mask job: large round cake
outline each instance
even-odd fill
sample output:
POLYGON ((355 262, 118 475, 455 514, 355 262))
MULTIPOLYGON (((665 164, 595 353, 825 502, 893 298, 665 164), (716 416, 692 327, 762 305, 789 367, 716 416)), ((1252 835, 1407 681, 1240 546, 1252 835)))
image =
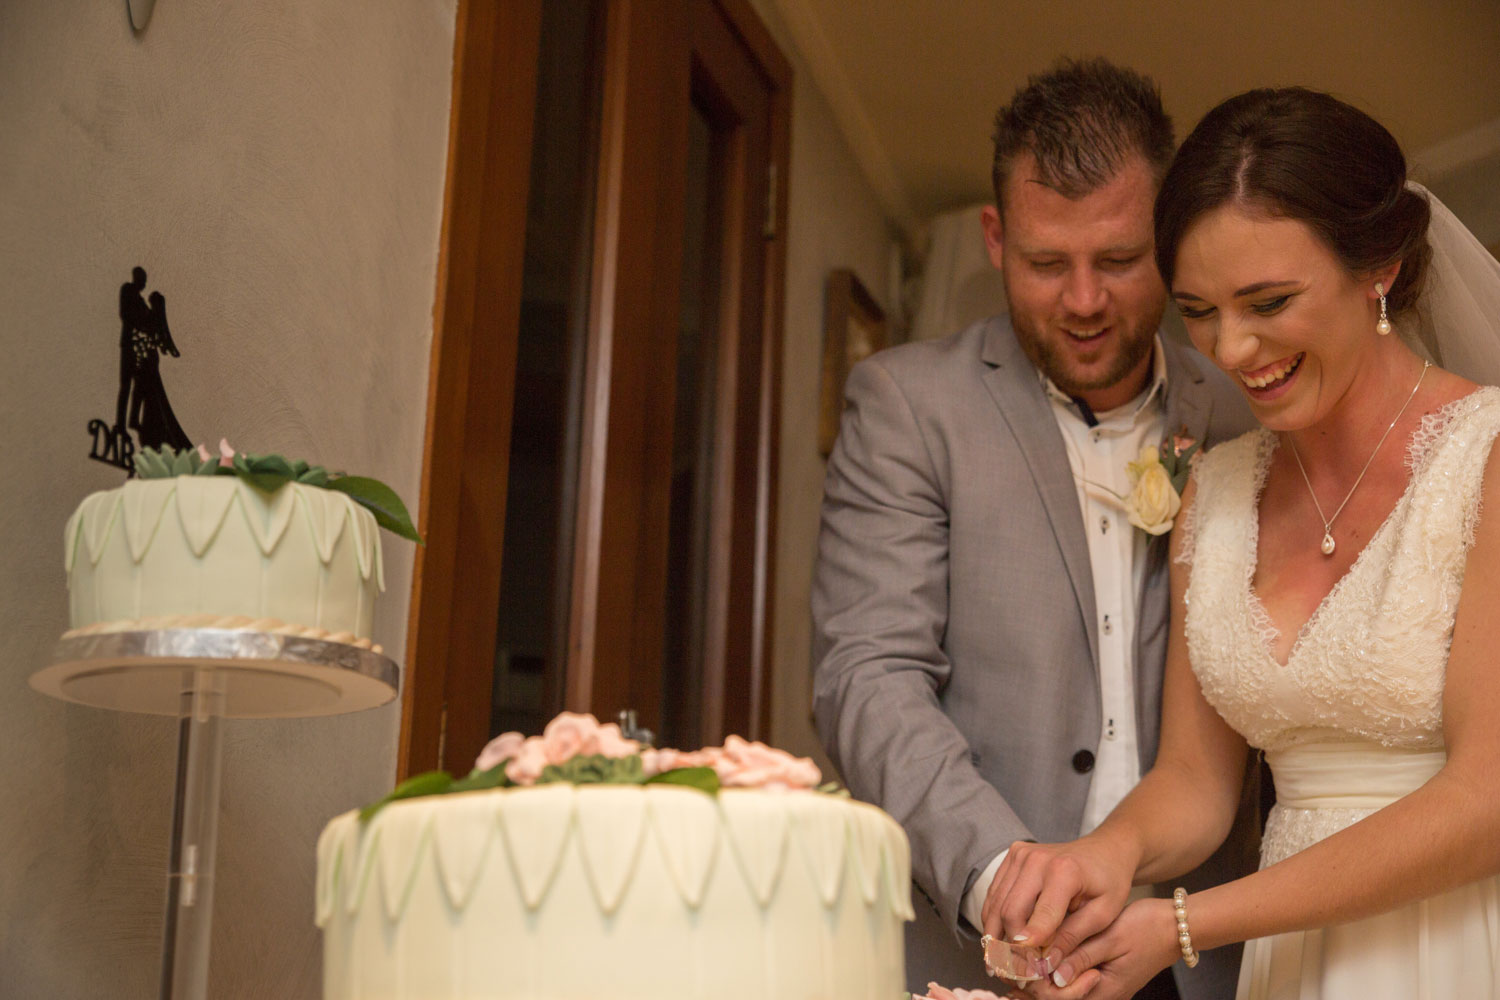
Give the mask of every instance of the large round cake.
POLYGON ((268 494, 236 476, 183 476, 138 480, 87 497, 66 524, 65 543, 72 634, 145 628, 234 627, 291 633, 346 642, 369 642, 375 597, 384 584, 379 529, 371 513, 342 492, 290 482, 268 494))
POLYGON ((908 842, 901 828, 880 809, 836 795, 805 789, 722 787, 716 794, 669 784, 580 784, 557 782, 392 801, 365 822, 353 811, 331 821, 318 842, 316 922, 324 930, 324 1000, 554 1000, 558 998, 769 1000, 896 999, 903 989, 903 921, 910 919, 908 842))

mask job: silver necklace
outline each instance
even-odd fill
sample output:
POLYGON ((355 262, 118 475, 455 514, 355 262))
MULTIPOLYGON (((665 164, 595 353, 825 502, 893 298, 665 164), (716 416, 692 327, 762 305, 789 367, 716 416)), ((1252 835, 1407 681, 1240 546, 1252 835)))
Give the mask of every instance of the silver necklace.
POLYGON ((1326 529, 1321 544, 1321 551, 1326 556, 1330 556, 1335 552, 1336 544, 1331 532, 1333 523, 1352 497, 1385 441, 1415 396, 1431 363, 1424 360, 1423 367, 1416 384, 1406 400, 1378 442, 1343 501, 1330 517, 1325 517, 1295 444, 1290 434, 1287 439, 1299 469, 1308 488, 1318 514, 1326 529))

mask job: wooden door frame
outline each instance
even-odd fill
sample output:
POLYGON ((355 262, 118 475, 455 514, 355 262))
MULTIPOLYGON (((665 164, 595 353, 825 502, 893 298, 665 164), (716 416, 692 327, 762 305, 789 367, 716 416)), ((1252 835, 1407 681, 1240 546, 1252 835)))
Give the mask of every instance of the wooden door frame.
MULTIPOLYGON (((423 468, 419 509, 426 546, 418 549, 411 593, 396 777, 440 767, 462 771, 488 737, 500 580, 542 0, 460 0, 457 12, 448 168, 440 244, 423 468), (456 586, 461 552, 464 581, 456 586)), ((752 737, 766 739, 770 730, 775 528, 792 74, 790 65, 746 0, 714 0, 767 79, 772 93, 770 155, 775 171, 764 249, 765 277, 753 500, 754 515, 750 690, 752 737)), ((565 700, 569 708, 587 710, 602 696, 591 668, 603 625, 596 604, 571 625, 565 700)), ((583 428, 576 551, 597 552, 597 533, 603 517, 603 456, 589 450, 602 427, 583 428)), ((596 246, 629 214, 610 156, 611 129, 625 124, 611 113, 611 79, 607 65, 595 230, 596 246)), ((642 0, 608 0, 607 18, 672 17, 671 5, 642 0)), ((591 303, 604 301, 617 262, 597 253, 591 303)), ((573 594, 588 593, 608 566, 576 559, 573 594)), ((609 310, 590 315, 590 350, 615 330, 609 310)), ((586 394, 608 392, 608 367, 590 362, 586 394)), ((637 698, 644 679, 632 677, 620 697, 637 698)), ((641 621, 624 621, 625 634, 643 635, 641 621)), ((622 627, 618 608, 606 627, 622 627)), ((606 61, 631 55, 605 51, 606 61)))
POLYGON ((425 546, 417 548, 410 604, 396 777, 442 767, 461 766, 446 749, 474 759, 468 748, 487 739, 503 535, 541 16, 543 0, 460 0, 457 12, 448 164, 438 264, 420 507, 425 546), (460 551, 463 555, 464 587, 455 587, 460 551))

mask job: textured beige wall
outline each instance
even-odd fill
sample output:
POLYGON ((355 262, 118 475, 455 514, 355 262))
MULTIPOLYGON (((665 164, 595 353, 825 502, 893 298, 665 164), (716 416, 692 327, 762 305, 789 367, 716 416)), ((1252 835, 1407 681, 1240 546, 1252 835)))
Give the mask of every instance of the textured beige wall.
MULTIPOLYGON (((0 553, 0 885, 0 999, 9 1000, 156 996, 176 723, 67 705, 39 696, 25 685, 66 623, 61 526, 84 494, 117 484, 120 474, 87 458, 89 419, 112 416, 117 383, 118 289, 137 263, 149 270, 148 289, 164 292, 181 359, 163 358, 162 375, 178 417, 195 441, 225 436, 245 450, 276 450, 383 478, 412 503, 418 491, 457 0, 262 0, 248 4, 161 0, 145 33, 132 35, 124 3, 4 0, 0 21, 0 369, 0 553)), ((392 706, 355 717, 228 724, 211 994, 220 998, 318 997, 319 941, 311 920, 316 835, 327 817, 387 789, 393 774, 398 710, 392 706)), ((413 546, 386 535, 387 588, 374 633, 389 649, 403 649, 413 546)))
POLYGON ((832 268, 851 268, 881 305, 890 306, 888 271, 895 242, 894 232, 845 141, 827 101, 814 84, 769 0, 757 0, 755 7, 793 64, 795 74, 791 147, 785 325, 782 362, 781 427, 778 480, 773 662, 773 743, 800 754, 813 755, 827 769, 810 717, 810 590, 825 466, 817 441, 823 333, 824 281, 832 268))

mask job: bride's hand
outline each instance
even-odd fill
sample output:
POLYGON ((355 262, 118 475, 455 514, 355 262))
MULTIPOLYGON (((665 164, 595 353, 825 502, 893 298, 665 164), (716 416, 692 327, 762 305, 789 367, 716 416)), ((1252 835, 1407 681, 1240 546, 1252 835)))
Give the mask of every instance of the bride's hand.
POLYGON ((1043 845, 1024 842, 1013 843, 988 890, 982 911, 983 931, 1007 941, 1043 946, 1054 970, 1061 958, 1110 925, 1125 907, 1134 873, 1134 865, 1111 850, 1108 842, 1088 837, 1065 844, 1043 845))
POLYGON ((1117 920, 1101 933, 1088 939, 1061 961, 1057 969, 1057 979, 1065 984, 1068 997, 1087 980, 1097 983, 1086 992, 1087 1000, 1128 1000, 1158 973, 1172 964, 1181 956, 1174 909, 1171 900, 1152 898, 1140 900, 1125 908, 1117 920))

